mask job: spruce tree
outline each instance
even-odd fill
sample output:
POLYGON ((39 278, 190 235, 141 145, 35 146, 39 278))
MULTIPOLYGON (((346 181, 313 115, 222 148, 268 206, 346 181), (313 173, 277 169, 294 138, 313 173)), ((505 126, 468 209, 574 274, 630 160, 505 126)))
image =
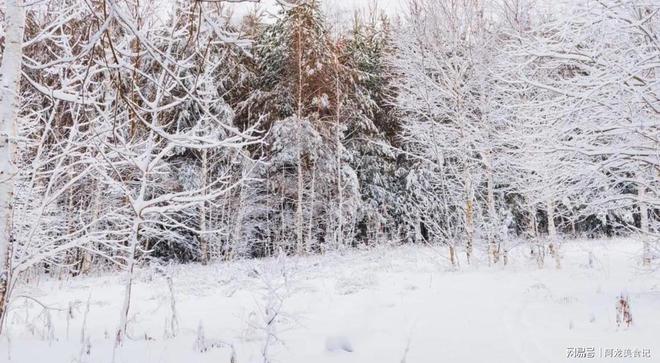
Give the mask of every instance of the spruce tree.
MULTIPOLYGON (((267 186, 264 190, 269 196, 263 219, 270 221, 279 227, 269 228, 268 236, 263 235, 258 237, 268 239, 273 248, 281 247, 303 253, 320 248, 321 244, 330 238, 336 223, 332 222, 335 211, 332 203, 339 190, 334 186, 343 184, 341 179, 350 180, 350 170, 343 171, 342 159, 336 157, 343 147, 336 139, 341 89, 344 83, 335 47, 326 26, 324 17, 316 0, 307 0, 282 9, 276 22, 264 27, 254 47, 254 60, 257 74, 255 88, 250 99, 243 104, 243 108, 248 108, 252 123, 260 125, 266 133, 265 146, 256 153, 263 158, 264 163, 258 174, 267 186), (288 241, 296 241, 294 246, 288 241)), ((347 196, 358 195, 352 191, 347 196)))
POLYGON ((389 101, 394 94, 393 77, 387 63, 391 48, 389 24, 387 18, 379 18, 373 14, 367 22, 356 16, 353 28, 343 48, 343 59, 351 74, 351 92, 346 111, 350 113, 347 133, 348 137, 346 144, 349 150, 352 168, 356 171, 362 200, 360 204, 356 233, 358 240, 369 243, 400 238, 399 230, 403 223, 400 208, 402 183, 401 178, 397 176, 397 154, 394 148, 397 144, 396 137, 399 128, 395 112, 389 101))

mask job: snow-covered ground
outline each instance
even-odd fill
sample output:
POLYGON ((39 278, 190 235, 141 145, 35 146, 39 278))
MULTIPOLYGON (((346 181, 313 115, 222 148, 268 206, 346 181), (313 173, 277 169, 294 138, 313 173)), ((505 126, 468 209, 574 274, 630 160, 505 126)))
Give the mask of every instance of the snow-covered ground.
POLYGON ((568 348, 594 348, 596 357, 589 362, 660 361, 660 273, 639 268, 640 243, 631 240, 571 241, 562 245, 563 267, 557 271, 548 257, 545 269, 540 271, 524 245, 512 250, 509 267, 490 267, 482 260, 454 271, 449 268, 445 249, 409 246, 308 257, 166 267, 172 278, 177 325, 172 323, 172 299, 166 278, 152 269, 140 270, 130 310, 129 339, 112 354, 123 291, 122 278, 114 274, 59 280, 42 278, 38 285, 15 295, 29 295, 52 308, 47 315, 35 301, 17 296, 8 318, 8 332, 0 342, 0 361, 21 362, 204 362, 231 362, 233 345, 235 363, 263 362, 264 349, 271 362, 294 363, 355 362, 361 363, 513 362, 546 363, 573 361, 567 357, 568 348), (629 295, 634 322, 631 328, 617 328, 615 302, 622 292, 629 295), (609 349, 650 350, 651 358, 598 358, 609 349))

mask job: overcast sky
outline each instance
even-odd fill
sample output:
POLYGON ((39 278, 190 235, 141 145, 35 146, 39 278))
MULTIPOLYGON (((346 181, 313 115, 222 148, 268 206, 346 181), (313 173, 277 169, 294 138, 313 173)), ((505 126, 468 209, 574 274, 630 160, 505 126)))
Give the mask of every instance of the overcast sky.
MULTIPOLYGON (((367 9, 375 4, 378 8, 393 16, 400 12, 404 7, 405 0, 321 0, 325 12, 330 18, 350 19, 355 10, 367 9)), ((252 4, 234 4, 236 17, 239 18, 256 5, 252 4)), ((259 6, 276 14, 278 7, 275 0, 261 0, 259 6)))

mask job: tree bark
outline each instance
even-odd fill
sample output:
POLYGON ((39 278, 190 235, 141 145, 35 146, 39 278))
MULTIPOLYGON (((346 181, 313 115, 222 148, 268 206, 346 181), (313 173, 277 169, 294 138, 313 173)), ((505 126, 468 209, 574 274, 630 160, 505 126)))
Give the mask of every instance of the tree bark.
POLYGON ((472 180, 471 176, 466 169, 466 178, 465 182, 466 188, 466 209, 465 213, 466 223, 466 253, 467 263, 470 264, 470 259, 473 251, 474 229, 474 192, 472 184, 472 180))
POLYGON ((640 216, 640 230, 643 243, 643 253, 642 262, 644 266, 650 266, 651 262, 651 246, 649 240, 649 218, 648 216, 649 212, 646 200, 646 187, 643 172, 640 171, 637 177, 638 183, 638 191, 637 200, 640 216))
MULTIPOLYGON (((100 214, 99 207, 100 209, 101 198, 102 192, 100 188, 100 183, 97 181, 95 189, 95 196, 94 196, 91 208, 92 216, 92 220, 97 220, 100 214)), ((87 274, 91 270, 92 264, 92 254, 88 249, 84 249, 83 254, 80 271, 81 274, 87 274)), ((90 233, 92 231, 87 229, 86 233, 90 233)), ((91 228, 97 228, 96 226, 91 228)))
POLYGON ((133 224, 129 241, 129 254, 127 257, 127 274, 125 287, 124 298, 120 315, 120 321, 115 340, 115 347, 120 346, 125 338, 131 299, 133 278, 134 278, 134 272, 136 261, 136 256, 139 243, 139 230, 141 222, 141 218, 137 217, 133 224))
MULTIPOLYGON (((304 194, 303 185, 304 187, 303 178, 303 172, 302 157, 301 152, 299 147, 297 154, 297 161, 298 165, 297 176, 297 192, 296 227, 297 253, 301 255, 304 251, 304 242, 303 231, 304 227, 303 208, 303 192, 304 194)), ((300 130, 298 130, 298 134, 299 142, 300 144, 300 130)))
POLYGON ((312 244, 314 240, 313 231, 314 223, 314 213, 315 195, 316 173, 316 167, 315 163, 312 167, 312 173, 311 188, 309 202, 309 206, 308 231, 308 235, 306 244, 305 249, 305 253, 311 252, 312 244))
POLYGON ((449 255, 451 264, 453 268, 457 268, 457 265, 455 248, 452 244, 448 245, 449 251, 449 255))
POLYGON ((536 210, 534 206, 530 206, 529 209, 529 226, 528 224, 529 231, 528 233, 530 234, 532 243, 531 250, 532 255, 536 254, 537 264, 539 268, 543 268, 544 264, 545 250, 543 245, 538 237, 538 233, 536 215, 536 210))
MULTIPOLYGON (((296 222, 297 253, 302 254, 304 250, 304 242, 303 231, 304 227, 303 208, 303 185, 304 187, 303 178, 303 160, 300 146, 302 143, 300 132, 300 125, 297 131, 297 141, 298 145, 297 158, 297 199, 296 222)), ((297 31, 297 64, 298 68, 297 103, 297 112, 298 122, 302 122, 302 115, 303 111, 302 107, 303 69, 302 58, 301 25, 299 25, 297 31)))
MULTIPOLYGON (((202 265, 207 265, 209 260, 209 249, 207 236, 205 234, 207 227, 207 214, 206 203, 207 202, 203 201, 200 206, 200 231, 199 235, 200 247, 200 256, 202 265)), ((208 173, 207 151, 206 149, 202 151, 202 187, 206 189, 204 189, 204 194, 206 194, 207 179, 208 173)))
POLYGON ((551 255, 555 260, 557 269, 561 267, 559 251, 559 243, 557 237, 556 227, 554 221, 554 204, 552 200, 548 198, 547 205, 547 226, 548 232, 549 244, 548 248, 551 255))
POLYGON ((489 150, 484 158, 486 161, 487 185, 487 202, 488 206, 489 228, 488 232, 490 256, 492 264, 495 264, 499 261, 500 255, 495 236, 495 232, 497 225, 497 214, 495 204, 492 159, 492 155, 489 150))
MULTIPOLYGON (((238 196, 238 203, 236 213, 236 217, 232 234, 229 258, 230 260, 234 259, 243 248, 243 242, 240 243, 241 250, 239 250, 239 241, 243 240, 242 232, 243 230, 243 222, 245 210, 244 204, 248 197, 246 193, 247 184, 241 184, 238 196)), ((241 176, 241 180, 245 181, 247 176, 246 174, 246 167, 242 165, 241 176)), ((272 253, 278 249, 274 246, 270 246, 272 250, 270 253, 272 253)), ((269 246, 267 242, 265 246, 269 246)))
POLYGON ((1 333, 9 298, 11 279, 11 264, 14 240, 12 230, 13 205, 15 182, 15 177, 18 171, 13 162, 16 147, 17 129, 17 119, 19 108, 23 37, 25 25, 25 10, 21 0, 5 0, 5 38, 4 51, 0 68, 0 127, 0 331, 1 333))
POLYGON ((335 65, 337 73, 335 83, 336 100, 337 104, 335 123, 336 152, 337 174, 337 191, 338 195, 337 206, 337 221, 335 243, 337 248, 343 246, 343 198, 342 171, 342 132, 340 126, 341 98, 340 100, 341 91, 338 72, 339 68, 339 63, 335 54, 335 65))

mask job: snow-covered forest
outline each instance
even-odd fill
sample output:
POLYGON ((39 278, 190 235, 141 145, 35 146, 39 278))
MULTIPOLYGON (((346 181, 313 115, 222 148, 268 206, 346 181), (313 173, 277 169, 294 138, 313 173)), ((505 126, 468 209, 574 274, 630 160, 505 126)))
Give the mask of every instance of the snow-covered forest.
POLYGON ((556 362, 567 358, 568 342, 580 347, 647 349, 660 358, 660 347, 650 339, 659 319, 660 209, 660 3, 655 0, 400 0, 397 12, 379 10, 378 0, 342 18, 328 13, 330 5, 320 0, 278 0, 276 7, 263 7, 258 0, 0 0, 0 361, 37 362, 50 353, 52 362, 411 362, 440 362, 432 338, 448 345, 471 313, 478 321, 468 324, 478 342, 494 339, 481 355, 445 355, 450 362, 503 361, 556 362), (365 344, 353 307, 400 296, 388 288, 420 295, 421 306, 392 302, 393 310, 372 319, 385 319, 402 336, 365 344), (487 327, 503 324, 512 338, 557 322, 540 340, 581 329, 579 309, 589 309, 585 332, 601 339, 554 342, 553 351, 541 354, 537 343, 520 342, 509 351, 498 343, 504 337, 487 327), (509 323, 527 314, 515 309, 529 296, 563 306, 535 306, 549 321, 509 323), (458 309, 432 327, 407 316, 417 309, 428 317, 434 308, 458 309), (343 312, 353 311, 353 336, 336 326, 343 312), (307 315, 302 306, 321 304, 307 315), (144 353, 168 348, 168 355, 144 353), (334 331, 304 333, 331 326, 334 331), (344 301, 334 295, 363 297, 344 301), (426 338, 426 350, 414 346, 426 338), (362 296, 375 288, 382 294, 362 296), (528 295, 513 293, 512 285, 528 295))

